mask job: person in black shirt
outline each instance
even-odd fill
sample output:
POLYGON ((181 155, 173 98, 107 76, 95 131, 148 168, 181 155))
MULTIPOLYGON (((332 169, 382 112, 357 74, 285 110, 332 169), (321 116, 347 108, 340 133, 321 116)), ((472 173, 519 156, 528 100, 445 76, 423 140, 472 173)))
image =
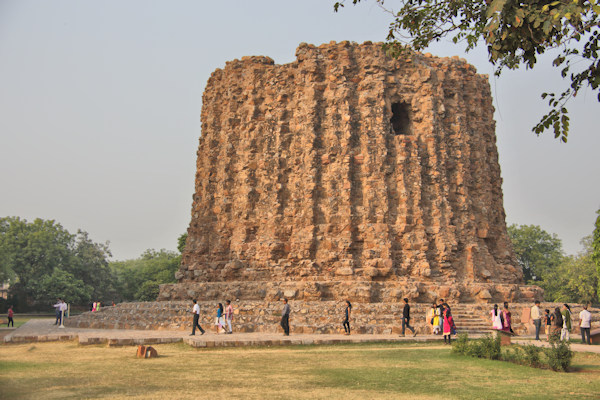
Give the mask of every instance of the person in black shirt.
POLYGON ((410 307, 408 303, 408 297, 403 299, 405 303, 403 310, 402 325, 402 332, 401 336, 405 336, 405 328, 409 329, 413 332, 413 336, 416 336, 417 334, 413 327, 410 326, 410 307))
POLYGON ((284 336, 289 336, 289 328, 290 330, 289 323, 290 307, 288 303, 288 298, 283 298, 284 307, 282 312, 282 316, 280 324, 284 331, 284 336))
POLYGON ((345 332, 346 335, 350 335, 350 327, 349 320, 351 312, 352 306, 349 300, 346 300, 347 308, 346 306, 345 313, 345 319, 343 322, 343 324, 345 332))

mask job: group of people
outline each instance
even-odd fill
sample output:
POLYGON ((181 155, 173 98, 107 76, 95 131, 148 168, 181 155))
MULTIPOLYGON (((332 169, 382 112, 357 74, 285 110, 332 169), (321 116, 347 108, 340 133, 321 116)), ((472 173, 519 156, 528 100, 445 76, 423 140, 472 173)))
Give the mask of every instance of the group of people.
MULTIPOLYGON (((531 309, 531 318, 535 327, 536 333, 535 340, 540 340, 539 335, 542 323, 545 325, 545 332, 548 342, 552 335, 560 336, 560 340, 570 340, 570 332, 573 326, 573 319, 571 309, 569 305, 565 303, 560 307, 556 307, 552 313, 549 309, 545 309, 543 317, 539 308, 540 302, 536 301, 534 306, 531 309)), ((579 314, 579 325, 583 344, 591 344, 590 336, 591 324, 591 314, 588 310, 588 304, 585 304, 579 314)))
MULTIPOLYGON (((540 340, 540 334, 542 323, 545 327, 546 338, 549 342, 551 336, 555 335, 560 336, 560 340, 570 340, 570 332, 573 326, 572 321, 573 320, 570 306, 565 303, 560 307, 556 307, 551 313, 550 309, 545 309, 543 316, 540 309, 540 301, 536 301, 530 310, 530 317, 535 329, 535 340, 540 340)), ((490 313, 492 329, 503 331, 509 333, 514 333, 512 327, 511 321, 512 317, 508 307, 508 303, 504 302, 502 311, 498 309, 498 305, 494 303, 494 306, 490 313)), ((583 344, 590 344, 591 314, 588 310, 587 303, 579 314, 579 323, 583 344)))
POLYGON ((55 310, 56 320, 54 325, 62 325, 63 321, 63 318, 68 308, 67 304, 63 299, 59 298, 58 297, 57 301, 58 302, 52 306, 56 309, 55 310))
MULTIPOLYGON (((569 340, 569 333, 572 327, 572 319, 570 307, 567 303, 562 306, 562 310, 557 307, 552 314, 547 308, 543 317, 539 308, 540 302, 536 301, 530 311, 531 319, 535 328, 535 339, 538 340, 542 324, 546 327, 545 332, 548 340, 552 334, 560 334, 561 340, 569 340)), ((426 313, 427 322, 430 326, 432 335, 443 334, 445 344, 451 344, 451 336, 456 334, 456 328, 450 306, 442 299, 433 302, 431 307, 426 313)), ((512 327, 512 315, 509 309, 508 302, 504 302, 501 311, 496 303, 490 313, 492 329, 514 334, 512 327)), ((225 307, 219 302, 216 309, 215 328, 217 334, 223 331, 227 334, 232 334, 233 307, 230 300, 226 300, 225 307)), ((583 309, 579 314, 579 322, 583 343, 590 344, 591 314, 588 310, 588 305, 584 305, 583 309)), ((404 304, 401 323, 402 329, 400 336, 404 336, 407 328, 416 336, 416 331, 410 324, 410 307, 408 298, 403 298, 404 304)), ((282 298, 283 306, 280 323, 285 336, 289 336, 290 329, 289 320, 291 309, 287 298, 282 298)), ((344 311, 343 328, 346 335, 351 335, 350 321, 352 310, 352 303, 346 299, 344 311)), ((206 331, 199 325, 200 308, 196 300, 193 300, 193 327, 191 335, 195 335, 196 327, 203 335, 206 331)))
MULTIPOLYGON (((428 313, 428 320, 432 326, 432 333, 436 334, 443 331, 444 343, 451 344, 451 335, 456 334, 456 329, 449 305, 441 298, 438 305, 435 300, 432 307, 428 313)), ((413 337, 417 336, 417 332, 410 324, 411 317, 410 314, 409 298, 403 298, 404 304, 402 312, 401 326, 402 332, 399 336, 404 337, 407 328, 413 333, 413 337)), ((350 301, 346 300, 346 306, 344 310, 344 318, 342 323, 345 335, 351 335, 350 319, 351 317, 352 305, 350 301)), ((281 325, 284 330, 284 335, 289 335, 289 320, 290 308, 287 299, 283 298, 284 307, 282 311, 281 325)))
MULTIPOLYGON (((437 301, 434 301, 431 307, 426 314, 427 322, 430 326, 432 334, 436 335, 443 334, 445 344, 451 344, 451 336, 456 334, 456 328, 450 306, 442 298, 437 301)), ((406 303, 408 299, 404 299, 406 303)))
POLYGON ((491 312, 492 329, 503 331, 509 333, 514 333, 512 326, 512 316, 508 306, 508 302, 503 302, 503 309, 499 311, 498 305, 494 303, 494 306, 491 312))
MULTIPOLYGON (((226 300, 226 307, 224 308, 222 303, 218 303, 216 311, 215 328, 217 334, 223 331, 227 334, 232 334, 233 307, 230 300, 226 300)), ((198 328, 202 336, 206 331, 199 325, 200 308, 196 300, 194 298, 192 311, 193 317, 193 328, 190 337, 195 335, 196 328, 198 328)))

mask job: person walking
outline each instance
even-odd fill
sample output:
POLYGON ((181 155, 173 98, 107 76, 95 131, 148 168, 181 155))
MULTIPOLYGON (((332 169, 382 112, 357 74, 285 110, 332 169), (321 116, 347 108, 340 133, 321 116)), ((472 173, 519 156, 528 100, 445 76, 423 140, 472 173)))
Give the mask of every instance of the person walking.
POLYGON ((563 325, 561 331, 561 341, 564 340, 569 341, 570 339, 570 331, 572 327, 571 320, 571 316, 570 307, 567 303, 563 304, 563 305, 561 313, 563 318, 563 325))
POLYGON ((218 334, 220 331, 224 326, 223 311, 223 307, 222 303, 218 303, 216 319, 215 321, 216 333, 218 334))
POLYGON ((454 321, 449 308, 444 309, 444 326, 443 330, 444 342, 446 344, 451 344, 451 336, 453 332, 454 328, 454 321))
POLYGON ((402 323, 402 332, 401 336, 404 337, 405 335, 405 329, 407 328, 411 330, 413 334, 413 337, 418 335, 417 334, 413 327, 410 326, 410 307, 408 303, 408 298, 404 298, 403 300, 405 303, 403 310, 402 323))
POLYGON ((588 304, 585 304, 582 311, 579 314, 579 323, 581 334, 582 339, 582 343, 590 345, 591 343, 590 337, 591 321, 591 314, 588 310, 588 304))
MULTIPOLYGON (((7 327, 10 327, 12 323, 12 327, 14 328, 14 322, 13 318, 14 314, 13 310, 13 306, 11 305, 8 310, 8 320, 7 327)), ((588 330, 588 339, 589 337, 589 328, 588 330)))
POLYGON ((531 307, 530 312, 530 316, 532 320, 533 324, 535 328, 535 340, 540 340, 539 335, 541 327, 541 313, 539 307, 540 303, 541 302, 536 300, 534 304, 535 305, 531 307))
POLYGON ((233 307, 231 306, 231 302, 230 300, 226 300, 226 305, 227 305, 225 313, 225 318, 228 328, 228 334, 232 334, 232 325, 233 311, 233 307))
POLYGON ((290 307, 288 303, 288 299, 284 297, 283 301, 284 305, 282 312, 282 315, 280 324, 284 331, 284 336, 289 336, 289 323, 290 307))
POLYGON ((350 319, 352 306, 349 300, 346 300, 345 317, 344 321, 343 322, 343 326, 345 331, 345 335, 349 335, 351 334, 349 320, 350 319))
POLYGON ((200 331, 202 336, 205 332, 201 326, 200 327, 199 320, 200 308, 198 304, 196 299, 194 299, 193 302, 194 305, 192 310, 193 316, 193 329, 191 334, 189 335, 191 336, 195 335, 196 326, 200 331))
POLYGON ((501 313, 501 312, 498 308, 498 304, 494 304, 494 306, 490 313, 492 325, 492 329, 497 330, 502 330, 503 328, 501 313))

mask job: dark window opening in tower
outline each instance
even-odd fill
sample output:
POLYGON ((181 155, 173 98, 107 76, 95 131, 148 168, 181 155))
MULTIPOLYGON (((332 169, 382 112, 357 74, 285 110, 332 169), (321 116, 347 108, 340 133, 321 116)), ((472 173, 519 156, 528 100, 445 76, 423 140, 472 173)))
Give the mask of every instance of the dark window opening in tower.
POLYGON ((391 108, 392 116, 390 120, 392 133, 396 135, 406 135, 411 133, 409 128, 410 122, 408 110, 408 107, 406 103, 393 103, 391 108))

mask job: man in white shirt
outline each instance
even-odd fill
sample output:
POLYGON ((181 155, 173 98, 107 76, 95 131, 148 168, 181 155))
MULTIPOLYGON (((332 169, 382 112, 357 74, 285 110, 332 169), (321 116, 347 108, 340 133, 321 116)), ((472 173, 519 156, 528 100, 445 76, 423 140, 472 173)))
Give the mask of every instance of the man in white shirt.
POLYGON ((193 330, 191 334, 189 335, 195 335, 196 326, 197 327, 198 327, 201 332, 202 336, 205 332, 201 326, 199 324, 199 318, 200 310, 199 305, 198 305, 196 300, 194 298, 193 302, 194 304, 192 312, 193 314, 193 330))
POLYGON ((540 340, 539 335, 540 330, 541 326, 541 313, 539 308, 540 302, 536 300, 534 306, 531 307, 530 314, 531 319, 535 327, 535 340, 540 340))
POLYGON ((60 320, 60 325, 63 325, 64 321, 64 318, 66 314, 66 312, 68 308, 67 303, 63 300, 62 299, 59 308, 61 316, 60 314, 60 316, 61 322, 60 320))
POLYGON ((587 309, 589 305, 585 304, 582 311, 579 313, 580 327, 581 334, 582 338, 582 344, 591 344, 590 338, 591 318, 591 313, 587 309))

